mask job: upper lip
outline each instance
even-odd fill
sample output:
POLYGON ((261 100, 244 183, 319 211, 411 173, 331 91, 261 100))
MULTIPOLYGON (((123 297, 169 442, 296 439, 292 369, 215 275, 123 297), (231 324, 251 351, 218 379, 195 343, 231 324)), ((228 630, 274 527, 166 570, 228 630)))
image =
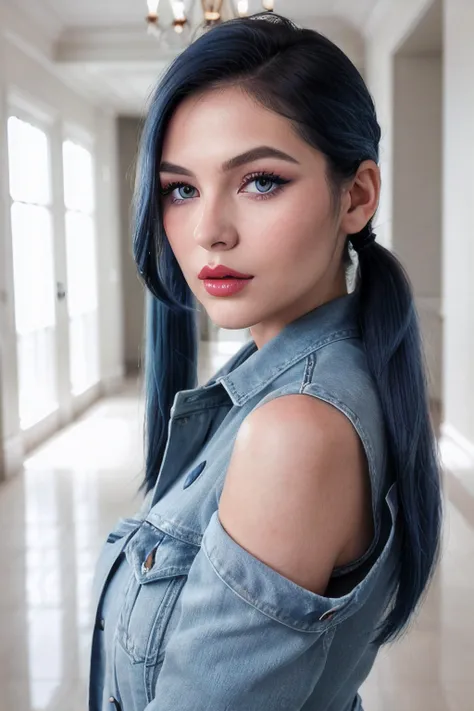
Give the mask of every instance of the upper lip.
POLYGON ((207 266, 203 267, 198 276, 199 279, 218 278, 230 277, 235 278, 252 278, 252 275, 244 274, 223 265, 219 265, 213 268, 207 266))

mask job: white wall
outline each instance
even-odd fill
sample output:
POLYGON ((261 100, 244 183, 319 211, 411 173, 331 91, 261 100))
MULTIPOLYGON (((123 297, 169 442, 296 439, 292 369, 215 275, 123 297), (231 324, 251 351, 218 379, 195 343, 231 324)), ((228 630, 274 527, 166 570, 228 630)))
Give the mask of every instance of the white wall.
POLYGON ((430 378, 430 396, 439 402, 442 397, 442 357, 441 278, 442 189, 442 71, 441 56, 397 56, 394 62, 393 165, 393 193, 392 248, 405 266, 412 282, 419 313, 430 378))
POLYGON ((366 30, 366 39, 365 78, 376 103, 378 118, 382 128, 382 137, 380 147, 380 162, 382 174, 382 195, 375 225, 378 238, 387 248, 392 246, 393 192, 393 137, 394 85, 393 56, 399 47, 417 24, 419 19, 430 5, 432 0, 388 0, 379 4, 380 10, 374 14, 366 30))
POLYGON ((122 301, 123 286, 122 279, 122 257, 120 245, 120 223, 118 199, 119 193, 119 171, 117 122, 115 118, 100 111, 95 112, 97 203, 99 208, 97 212, 98 258, 100 278, 99 283, 99 329, 101 341, 101 358, 100 369, 102 381, 102 393, 113 392, 121 382, 124 374, 124 343, 122 301))
MULTIPOLYGON (((1 402, 0 477, 13 474, 21 464, 24 452, 69 420, 102 392, 110 390, 121 379, 123 372, 123 353, 121 315, 121 277, 116 185, 116 151, 115 118, 90 104, 64 84, 51 65, 34 50, 25 52, 9 34, 3 22, 0 33, 0 336, 0 396, 1 402), (63 367, 58 374, 60 411, 26 435, 19 427, 12 265, 7 164, 7 142, 6 123, 10 100, 22 105, 27 114, 37 112, 36 118, 47 125, 51 141, 53 176, 53 186, 56 191, 57 205, 53 215, 55 231, 55 278, 66 283, 64 244, 64 216, 61 204, 62 191, 61 156, 63 138, 71 131, 86 135, 91 141, 96 160, 97 219, 99 282, 99 314, 101 385, 79 398, 70 397, 63 367)), ((66 307, 65 302, 57 302, 57 332, 65 331, 66 307)), ((57 344, 61 359, 67 358, 67 349, 63 341, 57 344)))
MULTIPOLYGON (((465 0, 444 0, 443 67, 442 238, 442 315, 444 322, 442 390, 444 411, 444 432, 464 450, 474 454, 474 241, 472 234, 472 203, 474 192, 474 141, 472 135, 474 120, 474 85, 472 81, 472 68, 474 64, 474 4, 465 0)), ((393 246, 394 130, 394 56, 431 4, 432 0, 385 0, 367 27, 366 62, 366 79, 376 103, 383 132, 381 155, 383 187, 378 233, 387 246, 393 246)))
POLYGON ((132 247, 131 207, 135 180, 137 156, 142 120, 134 117, 120 117, 118 121, 119 173, 120 207, 121 238, 123 296, 124 342, 124 354, 126 371, 131 373, 136 371, 142 364, 144 333, 144 317, 145 291, 137 273, 137 268, 133 258, 132 247))
POLYGON ((474 238, 473 215, 474 189, 474 83, 472 77, 474 62, 474 3, 463 0, 447 0, 444 9, 444 152, 443 199, 444 205, 443 228, 444 232, 443 267, 445 328, 444 372, 445 390, 445 430, 474 453, 474 238))

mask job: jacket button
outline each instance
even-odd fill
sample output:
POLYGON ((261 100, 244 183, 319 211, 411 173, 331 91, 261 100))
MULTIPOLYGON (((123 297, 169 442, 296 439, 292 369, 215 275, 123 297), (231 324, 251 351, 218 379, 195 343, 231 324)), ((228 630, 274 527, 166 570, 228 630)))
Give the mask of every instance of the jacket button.
POLYGON ((327 611, 320 616, 319 621, 328 621, 332 619, 336 613, 344 607, 344 605, 341 605, 341 606, 333 608, 327 611))
POLYGON ((156 546, 148 555, 146 559, 142 565, 142 573, 145 574, 149 572, 153 567, 155 562, 156 552, 156 546))
POLYGON ((185 481, 183 485, 183 489, 185 489, 191 485, 201 474, 205 467, 207 462, 203 461, 192 470, 187 476, 185 481))
POLYGON ((119 703, 112 695, 109 699, 109 703, 112 704, 113 704, 115 710, 117 711, 121 711, 121 708, 119 703))
POLYGON ((334 616, 334 612, 330 612, 332 613, 328 613, 325 615, 321 616, 320 621, 324 621, 323 620, 327 621, 331 620, 334 616))
POLYGON ((97 625, 98 629, 100 629, 102 632, 105 628, 105 622, 104 618, 100 618, 98 621, 97 625))

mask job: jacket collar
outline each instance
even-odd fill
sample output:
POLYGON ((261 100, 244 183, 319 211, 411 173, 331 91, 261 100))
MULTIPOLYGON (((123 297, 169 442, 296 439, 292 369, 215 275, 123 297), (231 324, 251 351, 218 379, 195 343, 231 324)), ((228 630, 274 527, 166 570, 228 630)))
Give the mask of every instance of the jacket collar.
POLYGON ((225 364, 205 387, 209 387, 215 383, 221 383, 227 392, 234 405, 241 406, 265 388, 283 372, 321 347, 334 341, 359 335, 358 320, 358 295, 354 292, 326 303, 309 312, 289 324, 276 336, 265 344, 261 349, 257 349, 253 340, 246 344, 225 364))

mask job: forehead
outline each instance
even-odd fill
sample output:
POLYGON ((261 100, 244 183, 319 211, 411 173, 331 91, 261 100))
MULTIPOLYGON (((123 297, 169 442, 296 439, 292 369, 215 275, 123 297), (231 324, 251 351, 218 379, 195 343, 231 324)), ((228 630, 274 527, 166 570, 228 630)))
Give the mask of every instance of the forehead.
POLYGON ((260 104, 239 87, 226 87, 211 90, 187 98, 180 103, 170 120, 165 133, 162 155, 163 159, 177 161, 179 155, 189 163, 195 155, 210 158, 212 154, 225 152, 226 156, 237 154, 255 145, 269 145, 301 155, 304 151, 315 151, 297 135, 290 121, 260 104))

